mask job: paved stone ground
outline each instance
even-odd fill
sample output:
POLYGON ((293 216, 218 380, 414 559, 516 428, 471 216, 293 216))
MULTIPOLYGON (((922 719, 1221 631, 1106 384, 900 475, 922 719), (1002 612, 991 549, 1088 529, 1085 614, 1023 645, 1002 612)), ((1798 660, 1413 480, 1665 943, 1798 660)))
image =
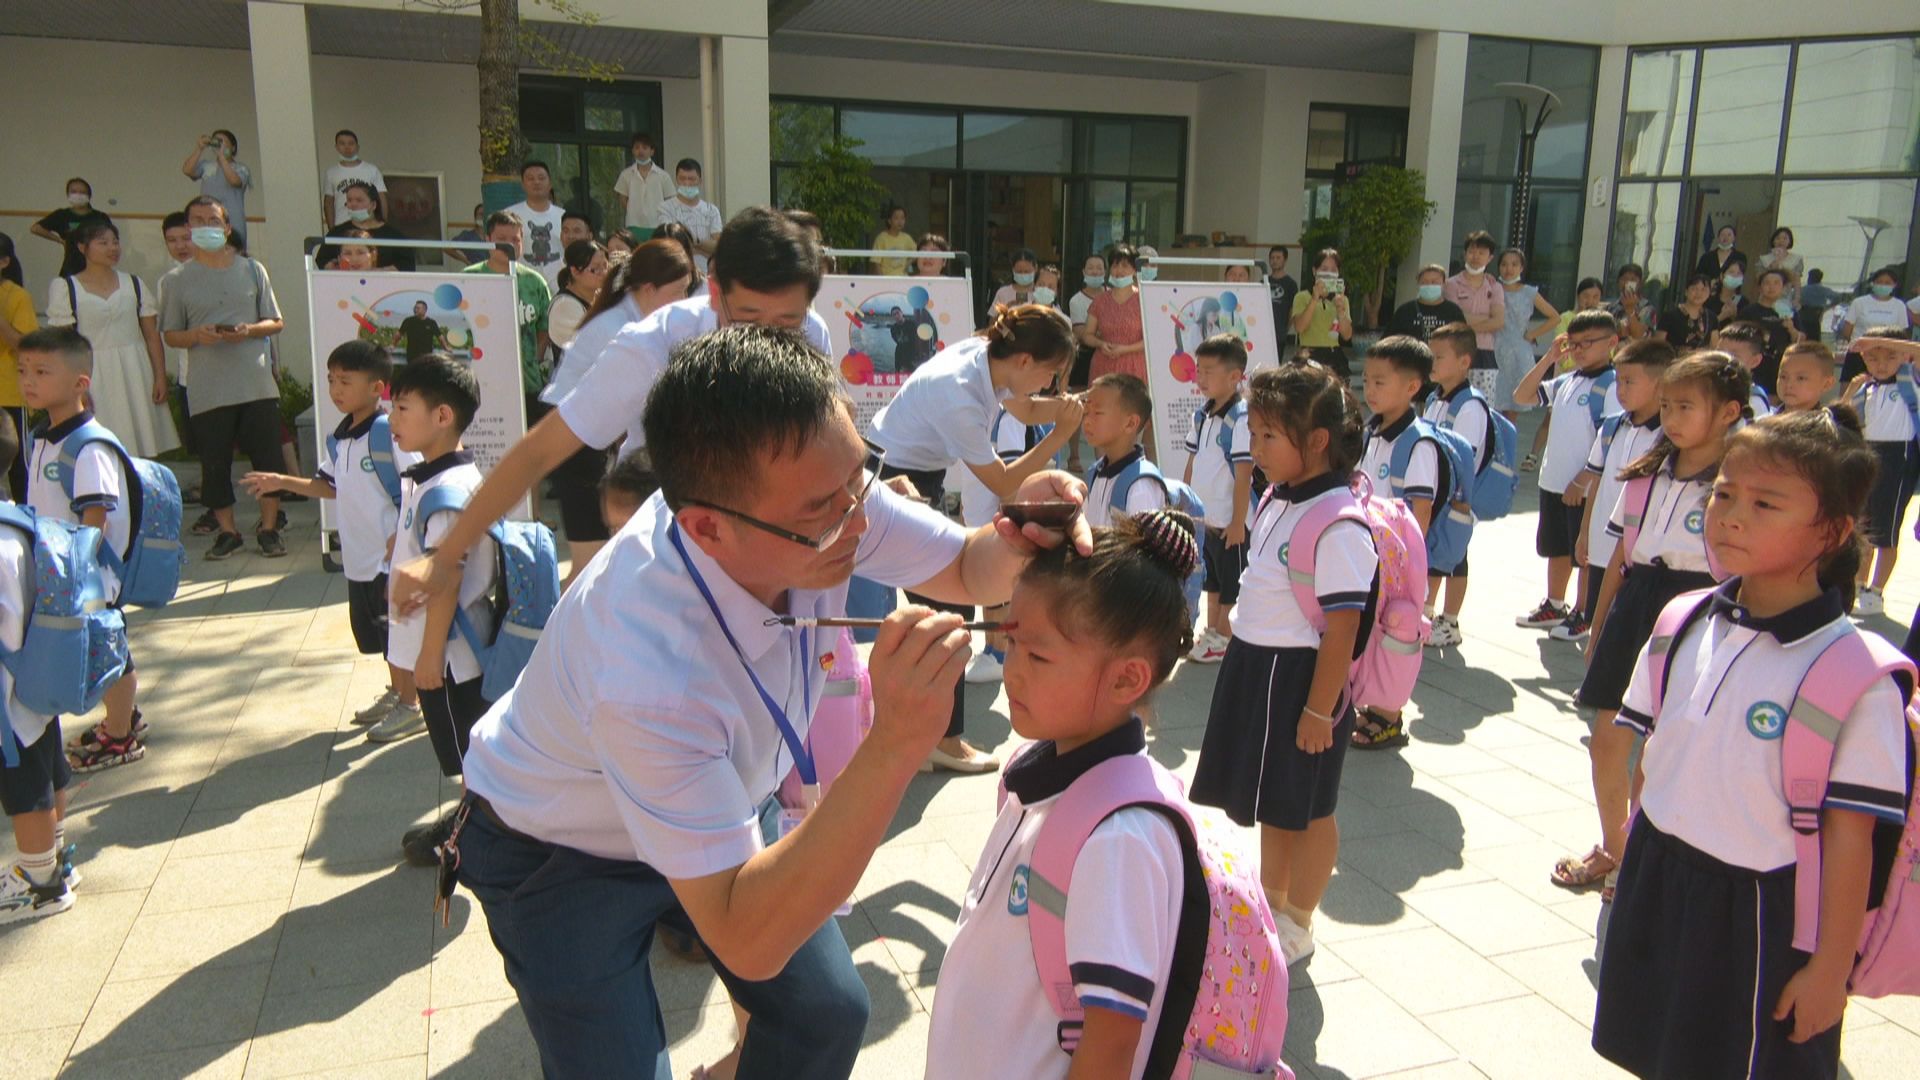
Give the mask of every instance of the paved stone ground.
MULTIPOLYGON (((146 761, 78 781, 70 820, 86 879, 72 913, 0 930, 0 984, 7 988, 0 1052, 7 1077, 527 1077, 538 1061, 476 906, 462 893, 446 929, 429 913, 433 874, 398 863, 397 836, 457 793, 439 778, 425 737, 377 748, 346 721, 383 686, 383 666, 351 652, 343 579, 319 571, 313 505, 293 506, 292 558, 202 563, 205 539, 190 542, 190 580, 172 607, 134 616, 144 709, 156 732, 146 761)), ((1575 649, 1511 624, 1541 594, 1530 512, 1487 527, 1478 539, 1465 647, 1429 657, 1416 698, 1412 744, 1399 753, 1350 754, 1339 814, 1345 849, 1318 924, 1319 953, 1293 972, 1288 1059, 1309 1080, 1390 1076, 1527 1078, 1618 1075, 1588 1049, 1597 896, 1564 893, 1546 880, 1553 858, 1594 842, 1582 722, 1568 702, 1580 668, 1575 649)), ((994 779, 925 776, 915 781, 884 848, 875 855, 844 928, 872 997, 872 1021, 857 1077, 919 1076, 939 968, 970 869, 993 820, 994 779)), ((679 1077, 729 1046, 733 1026, 722 988, 706 968, 665 960, 655 966, 679 1077)), ((1842 1073, 1865 1080, 1910 1075, 1920 1056, 1920 999, 1851 1007, 1842 1073)), ((1183 665, 1161 700, 1152 753, 1189 774, 1204 727, 1214 671, 1183 665)), ((969 734, 989 747, 1013 745, 1003 703, 974 692, 969 734)), ((1910 571, 1897 581, 1891 608, 1904 616, 1920 597, 1910 571)))

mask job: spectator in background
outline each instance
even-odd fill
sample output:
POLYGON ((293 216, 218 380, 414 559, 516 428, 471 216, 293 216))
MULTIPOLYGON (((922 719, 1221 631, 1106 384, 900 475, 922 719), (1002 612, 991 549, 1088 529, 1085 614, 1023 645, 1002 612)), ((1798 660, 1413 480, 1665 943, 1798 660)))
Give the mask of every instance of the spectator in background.
POLYGON ((1618 270, 1616 278, 1617 294, 1607 307, 1621 326, 1622 342, 1641 340, 1651 335, 1655 319, 1653 305, 1642 291, 1645 275, 1643 268, 1636 263, 1627 263, 1618 270))
MULTIPOLYGON (((479 227, 486 215, 484 204, 476 204, 473 209, 473 221, 471 225, 450 237, 452 241, 470 243, 484 242, 485 238, 479 227)), ((483 253, 475 249, 449 248, 443 253, 458 266, 463 267, 480 258, 483 253)))
POLYGON ((520 176, 525 199, 506 208, 506 212, 514 214, 522 223, 521 261, 542 274, 549 287, 549 294, 557 290, 559 273, 563 266, 564 245, 561 240, 566 210, 552 200, 553 186, 549 167, 543 161, 531 160, 521 165, 520 176))
MULTIPOLYGON (((1445 296, 1456 304, 1466 316, 1465 321, 1476 333, 1476 349, 1469 375, 1469 382, 1490 400, 1494 400, 1500 370, 1494 347, 1495 337, 1504 325, 1506 307, 1503 293, 1495 276, 1494 260, 1496 249, 1492 236, 1483 230, 1475 230, 1463 240, 1463 270, 1446 281, 1445 296)), ((1350 322, 1347 336, 1351 336, 1350 322)))
POLYGON ((81 226, 101 222, 112 223, 109 216, 91 205, 92 191, 90 184, 82 178, 74 177, 66 182, 67 205, 47 214, 31 226, 31 233, 62 245, 63 255, 59 273, 63 275, 76 273, 85 267, 85 259, 70 242, 70 238, 81 226))
POLYGON ((338 160, 326 169, 323 179, 323 228, 350 222, 344 199, 348 184, 354 181, 365 181, 375 192, 375 217, 383 221, 387 215, 385 194, 387 186, 379 167, 360 159, 358 136, 350 130, 343 129, 336 133, 334 143, 338 160))
MULTIPOLYGON (((913 260, 912 276, 925 277, 938 277, 951 275, 953 260, 938 258, 918 258, 913 260)), ((918 252, 951 252, 951 248, 946 238, 938 234, 929 233, 922 237, 916 248, 918 252)))
POLYGON ((657 144, 649 133, 636 133, 631 140, 632 162, 619 176, 614 189, 624 208, 625 227, 631 241, 642 242, 652 238, 654 230, 660 223, 659 213, 662 204, 674 196, 674 181, 665 169, 655 163, 657 144))
POLYGON ((1137 246, 1139 280, 1143 283, 1148 283, 1157 280, 1158 268, 1152 264, 1159 256, 1156 248, 1145 244, 1137 246))
MULTIPOLYGON (((1090 367, 1094 349, 1085 339, 1084 329, 1087 322, 1092 304, 1104 291, 1107 270, 1104 256, 1091 253, 1083 262, 1082 273, 1083 288, 1068 299, 1067 309, 1079 346, 1066 383, 1068 389, 1081 390, 1090 384, 1090 367)), ((1076 458, 1079 444, 1075 442, 1073 448, 1076 458)))
MULTIPOLYGON (((360 239, 402 240, 407 239, 399 230, 379 216, 380 201, 378 192, 369 181, 353 180, 346 183, 342 198, 348 221, 327 230, 327 236, 333 238, 359 235, 360 239)), ((316 266, 339 269, 384 267, 411 272, 417 268, 416 248, 369 245, 373 255, 373 266, 365 267, 334 266, 340 258, 340 248, 335 245, 323 245, 315 251, 316 266)))
POLYGON ((598 297, 607 278, 609 266, 604 247, 590 239, 584 239, 568 245, 564 257, 564 266, 559 277, 561 289, 554 297, 548 311, 548 334, 557 367, 558 358, 572 341, 598 297))
POLYGON ((48 325, 72 327, 91 343, 94 362, 90 392, 94 414, 137 457, 153 457, 180 446, 169 409, 164 354, 157 323, 157 294, 134 276, 118 269, 122 251, 118 229, 112 222, 93 222, 72 233, 73 244, 86 260, 83 270, 51 281, 47 301, 48 325))
POLYGON ((1883 267, 1869 276, 1866 291, 1852 299, 1839 327, 1836 339, 1844 347, 1844 358, 1840 380, 1841 387, 1849 386, 1854 377, 1866 370, 1864 359, 1857 350, 1858 339, 1867 331, 1887 327, 1906 328, 1905 336, 1912 337, 1910 326, 1912 319, 1907 305, 1898 296, 1899 275, 1895 267, 1883 267))
POLYGON ((228 129, 216 129, 209 134, 197 137, 195 147, 183 161, 182 173, 191 179, 199 181, 201 194, 215 198, 226 208, 228 219, 234 223, 234 235, 241 248, 245 250, 245 191, 251 184, 250 170, 237 160, 237 137, 228 129))
POLYGON ((631 235, 625 228, 609 231, 604 242, 604 248, 610 260, 620 257, 630 256, 635 250, 637 246, 631 235))
POLYGON ((1792 322, 1793 309, 1785 294, 1788 283, 1787 271, 1774 266, 1762 271, 1758 280, 1756 298, 1740 305, 1735 319, 1759 324, 1768 334, 1767 356, 1752 373, 1752 381, 1773 395, 1779 362, 1787 346, 1798 340, 1799 335, 1792 322))
MULTIPOLYGON (((184 447, 197 456, 198 450, 193 432, 191 407, 186 388, 188 349, 168 344, 162 334, 166 370, 179 406, 176 429, 184 447)), ((161 223, 163 239, 168 255, 168 270, 193 260, 196 250, 187 216, 182 210, 167 214, 161 223)), ((182 497, 184 503, 193 504, 200 502, 200 486, 196 483, 183 486, 182 497)), ((164 314, 167 279, 164 271, 156 284, 156 303, 164 314)))
POLYGON ((1023 248, 1014 253, 1010 267, 1011 282, 1000 287, 991 298, 989 317, 992 309, 1007 308, 1034 302, 1033 295, 1039 268, 1038 256, 1031 249, 1023 248))
MULTIPOLYGON (((873 238, 872 247, 876 250, 910 252, 916 250, 917 246, 913 236, 906 231, 907 213, 904 208, 896 205, 889 208, 885 216, 885 228, 873 238)), ((876 274, 890 276, 905 276, 908 272, 908 258, 880 258, 874 260, 876 274)))
POLYGON ((1429 264, 1421 269, 1417 277, 1417 298, 1400 305, 1393 313, 1388 326, 1390 334, 1407 335, 1426 343, 1433 331, 1451 323, 1464 323, 1467 319, 1459 306, 1444 296, 1447 273, 1445 268, 1437 264, 1429 264))
POLYGON ((695 158, 683 158, 675 166, 675 197, 663 201, 658 212, 661 224, 672 223, 683 226, 691 236, 697 272, 705 276, 708 260, 724 227, 724 222, 718 209, 702 197, 703 168, 695 158))
POLYGON ((1250 283, 1251 273, 1249 266, 1242 264, 1235 264, 1225 268, 1223 272, 1223 281, 1230 283, 1250 283))
POLYGON ((1748 260, 1747 255, 1736 248, 1736 230, 1731 224, 1722 226, 1716 231, 1714 246, 1700 255, 1695 268, 1695 274, 1704 277, 1710 282, 1717 281, 1735 265, 1744 268, 1748 260))
POLYGON ((562 220, 561 235, 563 262, 566 250, 576 243, 594 241, 595 237, 590 220, 585 213, 574 210, 566 210, 562 220))
POLYGON ((1513 392, 1536 362, 1535 344, 1540 337, 1554 333, 1559 323, 1559 313, 1545 298, 1538 288, 1522 281, 1528 268, 1525 254, 1516 248, 1508 248, 1499 256, 1498 273, 1504 301, 1504 323, 1495 336, 1495 351, 1498 368, 1495 392, 1489 400, 1506 404, 1502 411, 1511 420, 1517 416, 1513 392), (1536 324, 1532 321, 1537 314, 1542 320, 1536 324))
POLYGON ((1112 247, 1107 256, 1107 288, 1091 303, 1081 340, 1096 350, 1089 372, 1091 381, 1111 373, 1129 374, 1145 380, 1146 372, 1143 321, 1138 282, 1140 256, 1134 248, 1123 244, 1112 247))
POLYGON ((1274 245, 1268 252, 1268 285, 1272 301, 1273 325, 1280 329, 1281 357, 1285 357, 1284 348, 1295 341, 1291 320, 1294 297, 1299 293, 1299 284, 1287 271, 1289 253, 1285 245, 1274 245))
MULTIPOLYGON (((27 431, 24 400, 19 383, 16 347, 23 336, 39 328, 34 313, 34 305, 23 284, 23 274, 11 236, 0 232, 0 409, 13 420, 16 432, 27 431)), ((17 455, 7 477, 9 497, 17 503, 26 501, 26 475, 25 455, 17 455)))
POLYGON ((1707 301, 1706 308, 1714 317, 1718 325, 1726 325, 1735 320, 1740 306, 1745 300, 1742 294, 1746 281, 1746 269, 1744 265, 1735 265, 1726 269, 1713 283, 1713 293, 1707 301))
POLYGON ((1655 332, 1657 338, 1672 346, 1681 355, 1710 347, 1713 333, 1719 323, 1708 305, 1714 279, 1704 274, 1694 274, 1687 283, 1679 303, 1662 314, 1655 332))
MULTIPOLYGON (((665 240, 678 245, 684 253, 690 266, 698 266, 697 253, 693 237, 686 227, 674 222, 666 222, 655 229, 654 240, 665 240)), ((706 277, 695 268, 691 274, 685 297, 693 297, 706 288, 706 277)), ((795 221, 804 228, 808 227, 803 223, 795 221)))
POLYGON ((513 278, 518 306, 520 333, 519 347, 522 390, 525 398, 527 427, 531 428, 548 409, 537 397, 547 381, 544 361, 549 345, 547 321, 552 298, 545 276, 522 260, 524 225, 514 211, 506 210, 489 215, 486 222, 488 240, 497 245, 487 258, 465 268, 463 272, 470 274, 506 274, 513 278))
POLYGON ((1799 293, 1804 274, 1804 261, 1800 255, 1792 251, 1795 241, 1792 229, 1784 226, 1776 229, 1771 238, 1769 251, 1761 255, 1755 267, 1763 273, 1768 270, 1781 270, 1785 277, 1785 285, 1782 294, 1791 307, 1797 308, 1799 293))
POLYGON ((1819 342, 1823 335, 1822 321, 1826 311, 1840 300, 1840 294, 1824 284, 1824 274, 1820 268, 1808 269, 1805 283, 1801 290, 1800 305, 1796 313, 1796 325, 1807 340, 1819 342))
POLYGON ((1310 288, 1296 294, 1289 322, 1296 335, 1299 347, 1295 355, 1295 360, 1319 362, 1346 380, 1350 374, 1349 359, 1344 346, 1354 334, 1349 303, 1341 276, 1341 257, 1336 249, 1328 248, 1320 251, 1313 263, 1314 278, 1310 288))
POLYGON ((338 233, 342 242, 337 247, 337 256, 324 268, 348 271, 369 271, 375 269, 377 264, 374 246, 369 242, 373 238, 365 230, 348 225, 338 233))

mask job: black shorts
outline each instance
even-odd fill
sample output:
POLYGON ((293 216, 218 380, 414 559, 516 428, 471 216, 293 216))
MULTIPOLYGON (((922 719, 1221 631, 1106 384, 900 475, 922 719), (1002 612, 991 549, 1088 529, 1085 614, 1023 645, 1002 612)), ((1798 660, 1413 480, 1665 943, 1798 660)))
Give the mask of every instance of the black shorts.
POLYGON ((563 532, 566 540, 584 542, 605 542, 611 538, 602 510, 599 486, 612 459, 610 451, 586 447, 568 458, 552 475, 552 491, 560 506, 563 532))
POLYGON ((1916 466, 1920 466, 1920 459, 1910 443, 1874 441, 1868 444, 1878 457, 1879 467, 1867 501, 1863 534, 1870 545, 1876 548, 1897 548, 1906 510, 1913 493, 1916 466))
POLYGON ((465 682, 447 682, 437 689, 420 689, 418 695, 428 734, 443 775, 448 778, 463 775, 462 759, 468 746, 471 728, 492 704, 481 695, 482 678, 476 677, 465 682))
POLYGON ((1298 723, 1308 695, 1319 653, 1316 648, 1279 648, 1256 646, 1234 637, 1220 668, 1190 795, 1194 802, 1221 808, 1240 826, 1259 824, 1292 831, 1304 830, 1310 822, 1334 815, 1344 756, 1356 722, 1352 708, 1344 705, 1328 750, 1309 755, 1296 747, 1298 723))
POLYGON ((348 612, 350 625, 358 651, 363 655, 384 655, 386 651, 389 620, 388 575, 383 572, 370 581, 347 581, 348 612))
POLYGON ((1536 525, 1536 554, 1546 558, 1569 557, 1573 555, 1575 542, 1579 535, 1584 516, 1584 505, 1567 506, 1561 493, 1539 488, 1539 512, 1536 525))
POLYGON ((1444 569, 1429 567, 1429 578, 1467 578, 1469 574, 1467 555, 1463 554, 1457 566, 1450 569, 1444 569))
POLYGON ((0 809, 7 817, 52 809, 55 805, 55 794, 68 786, 73 775, 64 750, 60 720, 55 717, 50 719, 43 733, 32 745, 19 747, 19 760, 15 766, 0 768, 0 809))
POLYGON ((1225 538, 1225 530, 1206 527, 1203 542, 1203 551, 1206 570, 1203 582, 1203 592, 1219 594, 1221 604, 1230 605, 1237 603, 1241 578, 1247 566, 1247 547, 1244 543, 1240 545, 1229 545, 1225 538))
POLYGON ((1665 606, 1682 592, 1714 586, 1714 578, 1708 573, 1674 570, 1658 564, 1638 564, 1632 567, 1617 591, 1599 637, 1594 645, 1587 669, 1575 699, 1578 704, 1601 710, 1619 710, 1639 655, 1652 635, 1654 625, 1665 606))

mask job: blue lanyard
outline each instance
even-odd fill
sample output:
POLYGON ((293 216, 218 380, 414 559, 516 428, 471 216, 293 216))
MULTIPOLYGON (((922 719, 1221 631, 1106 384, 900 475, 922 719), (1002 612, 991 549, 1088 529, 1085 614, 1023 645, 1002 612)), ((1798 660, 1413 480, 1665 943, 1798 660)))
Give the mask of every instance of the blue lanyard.
MULTIPOLYGON (((768 711, 793 756, 802 784, 809 790, 817 786, 815 767, 810 752, 791 724, 782 706, 771 697, 732 633, 700 571, 690 558, 680 536, 680 531, 676 523, 670 526, 669 535, 689 574, 768 711)), ((803 687, 803 705, 808 719, 812 717, 810 671, 803 661, 800 671, 803 687)), ((803 658, 810 656, 808 630, 800 630, 800 650, 803 658)))

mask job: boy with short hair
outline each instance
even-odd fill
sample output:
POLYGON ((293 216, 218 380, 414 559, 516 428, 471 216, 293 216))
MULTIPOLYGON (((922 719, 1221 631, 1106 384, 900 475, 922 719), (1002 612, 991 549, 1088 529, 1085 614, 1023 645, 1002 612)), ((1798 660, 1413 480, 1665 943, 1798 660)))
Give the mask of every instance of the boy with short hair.
POLYGON ((1090 527, 1109 527, 1116 513, 1133 515, 1168 506, 1168 491, 1156 468, 1146 461, 1140 439, 1152 416, 1152 403, 1146 382, 1128 373, 1110 373, 1095 380, 1086 394, 1080 432, 1098 455, 1089 476, 1084 512, 1090 527), (1137 462, 1143 463, 1133 483, 1122 491, 1114 491, 1114 482, 1137 462))
MULTIPOLYGON (((355 339, 337 346, 327 358, 327 388, 330 399, 343 416, 329 441, 328 457, 313 479, 268 472, 248 472, 241 481, 251 495, 280 491, 336 500, 343 568, 347 584, 349 623, 360 654, 386 656, 388 640, 387 561, 395 539, 399 508, 386 483, 420 461, 419 456, 394 447, 390 434, 380 438, 374 429, 388 423, 381 404, 394 369, 388 351, 373 342, 355 339)), ((371 726, 367 737, 374 742, 390 741, 425 730, 410 670, 388 661, 390 685, 374 703, 354 714, 353 723, 371 726)))
POLYGON ((1206 571, 1203 589, 1206 597, 1207 624, 1199 635, 1188 658, 1204 664, 1223 661, 1231 635, 1229 616, 1237 597, 1246 558, 1246 519, 1250 501, 1253 469, 1245 403, 1239 391, 1248 361, 1244 341, 1227 334, 1215 334, 1195 349, 1195 385, 1208 399, 1196 413, 1185 444, 1189 457, 1182 480, 1193 487, 1206 508, 1202 545, 1206 571))
POLYGON ((1583 473, 1574 482, 1582 489, 1582 522, 1575 541, 1574 562, 1580 567, 1583 586, 1582 603, 1548 632, 1553 639, 1577 643, 1587 638, 1596 609, 1604 573, 1618 540, 1607 528, 1625 485, 1619 474, 1659 442, 1661 422, 1659 384, 1663 373, 1679 355, 1670 344, 1650 338, 1624 345, 1614 360, 1616 376, 1615 389, 1621 412, 1605 416, 1590 448, 1583 473))
MULTIPOLYGON (((91 441, 81 448, 73 463, 71 493, 60 478, 63 442, 95 418, 85 406, 93 372, 93 352, 86 338, 70 328, 48 328, 22 336, 18 346, 21 393, 27 409, 45 411, 47 419, 32 432, 27 501, 37 516, 99 528, 103 541, 126 559, 131 553, 133 511, 127 493, 134 482, 120 456, 104 441, 91 441)), ((131 654, 124 675, 105 694, 106 719, 74 740, 68 751, 78 772, 90 772, 140 760, 147 751, 142 737, 147 727, 134 703, 138 683, 131 654)), ((103 566, 101 573, 114 602, 118 603, 119 580, 103 566)))
MULTIPOLYGON (((1736 321, 1720 328, 1715 333, 1713 343, 1715 348, 1730 355, 1751 373, 1757 372, 1769 357, 1771 348, 1771 335, 1766 328, 1750 321, 1736 321)), ((1769 415, 1774 411, 1773 403, 1764 387, 1757 380, 1752 383, 1749 405, 1755 419, 1769 415)))
MULTIPOLYGON (((1399 306, 1392 315, 1388 328, 1391 333, 1406 335, 1431 344, 1434 332, 1450 324, 1466 324, 1466 317, 1460 306, 1444 296, 1448 276, 1445 268, 1437 264, 1428 264, 1419 271, 1417 297, 1399 306)), ((1474 349, 1477 353, 1477 334, 1474 349)))
MULTIPOLYGON (((77 881, 65 843, 63 821, 71 770, 62 751, 59 718, 37 714, 15 699, 12 673, 0 666, 0 723, 9 724, 18 755, 15 765, 0 765, 0 809, 9 817, 19 858, 0 876, 0 924, 65 912, 75 902, 72 886, 77 881)), ((11 652, 23 648, 27 618, 32 606, 33 573, 31 541, 15 528, 0 528, 0 646, 11 652)), ((19 440, 11 416, 0 412, 0 476, 10 470, 19 454, 19 440)))
POLYGON ((1908 341, 1905 327, 1883 326, 1866 330, 1853 341, 1867 369, 1848 384, 1843 398, 1859 413, 1866 442, 1878 457, 1879 465, 1860 531, 1872 549, 1870 558, 1862 559, 1857 578, 1858 588, 1853 613, 1860 616, 1879 615, 1885 611, 1884 591, 1897 562, 1898 544, 1920 464, 1920 423, 1909 395, 1915 362, 1920 360, 1920 343, 1908 341))
MULTIPOLYGON (((470 367, 438 352, 400 368, 394 373, 390 425, 396 449, 418 454, 423 460, 402 474, 402 498, 392 555, 395 564, 431 555, 483 478, 461 440, 480 404, 479 386, 470 367)), ((494 541, 484 536, 465 553, 459 588, 432 597, 423 610, 391 618, 388 634, 388 662, 412 672, 427 730, 444 777, 460 777, 470 729, 491 704, 481 695, 482 675, 478 657, 455 626, 457 609, 465 613, 484 641, 492 634, 491 596, 495 573, 494 541)), ((436 865, 438 845, 450 834, 452 813, 437 821, 408 831, 401 843, 408 860, 417 865, 436 865)))
MULTIPOLYGON (((1469 375, 1477 346, 1475 332, 1463 321, 1453 321, 1434 330, 1426 340, 1433 359, 1431 377, 1437 388, 1421 415, 1436 426, 1452 428, 1472 446, 1476 471, 1485 468, 1492 452, 1492 430, 1491 407, 1483 396, 1469 384, 1469 375)), ((1428 645, 1439 648, 1455 646, 1463 641, 1459 620, 1468 585, 1468 563, 1464 554, 1456 567, 1429 566, 1430 585, 1427 606, 1430 616, 1444 589, 1444 609, 1434 619, 1428 645)))
MULTIPOLYGON (((1551 428, 1538 475, 1540 511, 1536 528, 1536 552, 1547 560, 1547 594, 1539 606, 1514 621, 1523 628, 1549 629, 1563 622, 1573 609, 1563 600, 1573 571, 1574 545, 1584 518, 1585 490, 1576 484, 1599 427, 1600 416, 1620 410, 1613 388, 1612 355, 1620 340, 1620 325, 1608 310, 1592 309, 1579 312, 1514 392, 1515 405, 1547 405, 1551 428), (1573 370, 1549 379, 1547 374, 1569 355, 1577 365, 1573 370)), ((1582 596, 1588 586, 1582 570, 1582 596)))
POLYGON ((1832 350, 1824 344, 1816 341, 1803 341, 1790 346, 1781 359, 1777 387, 1780 412, 1808 411, 1820 406, 1836 385, 1836 362, 1832 350))

